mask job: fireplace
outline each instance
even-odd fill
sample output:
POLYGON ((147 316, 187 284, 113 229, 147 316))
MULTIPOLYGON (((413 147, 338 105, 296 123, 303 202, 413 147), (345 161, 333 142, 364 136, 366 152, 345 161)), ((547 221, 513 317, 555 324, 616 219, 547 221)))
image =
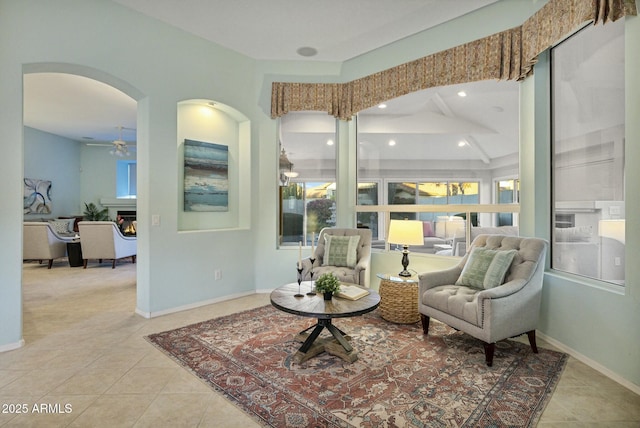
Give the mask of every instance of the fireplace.
POLYGON ((123 234, 129 236, 136 236, 136 211, 126 210, 117 210, 117 222, 123 234))

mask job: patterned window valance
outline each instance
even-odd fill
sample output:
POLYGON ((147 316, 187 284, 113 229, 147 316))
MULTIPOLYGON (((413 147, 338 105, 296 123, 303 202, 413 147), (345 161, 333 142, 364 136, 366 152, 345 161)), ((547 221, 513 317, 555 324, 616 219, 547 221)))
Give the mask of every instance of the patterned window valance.
POLYGON ((589 22, 598 23, 612 22, 627 15, 637 15, 636 0, 551 0, 521 26, 446 50, 346 83, 323 84, 274 82, 272 86, 271 117, 277 118, 291 111, 325 111, 339 119, 348 120, 356 113, 385 101, 413 92, 433 87, 485 80, 521 80, 530 75, 540 53, 589 22))

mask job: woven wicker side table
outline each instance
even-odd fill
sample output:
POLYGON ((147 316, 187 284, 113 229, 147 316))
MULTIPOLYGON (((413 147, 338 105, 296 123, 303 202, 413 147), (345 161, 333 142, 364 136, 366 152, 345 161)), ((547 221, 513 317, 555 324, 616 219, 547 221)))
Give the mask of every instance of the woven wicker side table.
POLYGON ((420 318, 418 309, 418 291, 419 285, 417 276, 405 277, 394 276, 387 274, 377 274, 380 279, 379 291, 380 297, 380 303, 379 307, 382 318, 390 322, 406 324, 419 322, 420 318))

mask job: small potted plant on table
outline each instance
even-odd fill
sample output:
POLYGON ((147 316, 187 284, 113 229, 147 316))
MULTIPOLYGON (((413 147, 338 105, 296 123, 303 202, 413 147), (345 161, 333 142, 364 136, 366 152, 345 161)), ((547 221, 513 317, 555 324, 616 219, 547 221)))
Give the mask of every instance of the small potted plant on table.
POLYGON ((325 300, 331 300, 334 293, 338 292, 340 289, 340 284, 339 280, 333 273, 329 272, 321 275, 315 282, 315 287, 317 292, 322 292, 325 300))

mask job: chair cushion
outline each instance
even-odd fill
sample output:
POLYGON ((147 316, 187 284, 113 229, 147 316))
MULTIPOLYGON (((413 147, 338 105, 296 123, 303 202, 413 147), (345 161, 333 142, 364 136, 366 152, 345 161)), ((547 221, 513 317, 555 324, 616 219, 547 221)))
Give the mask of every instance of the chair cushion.
POLYGON ((323 258, 323 266, 340 266, 354 268, 357 263, 357 247, 361 237, 358 235, 344 236, 324 235, 325 239, 325 250, 323 258))
POLYGON ((505 251, 497 250, 492 250, 481 247, 474 247, 466 263, 460 276, 456 282, 457 286, 466 286, 486 289, 495 287, 503 283, 506 274, 517 252, 516 250, 509 250, 505 251))
POLYGON ((477 295, 481 290, 464 286, 452 285, 443 285, 428 289, 424 293, 421 297, 423 305, 433 308, 450 315, 456 318, 464 320, 476 326, 480 326, 482 322, 478 306, 477 295))

